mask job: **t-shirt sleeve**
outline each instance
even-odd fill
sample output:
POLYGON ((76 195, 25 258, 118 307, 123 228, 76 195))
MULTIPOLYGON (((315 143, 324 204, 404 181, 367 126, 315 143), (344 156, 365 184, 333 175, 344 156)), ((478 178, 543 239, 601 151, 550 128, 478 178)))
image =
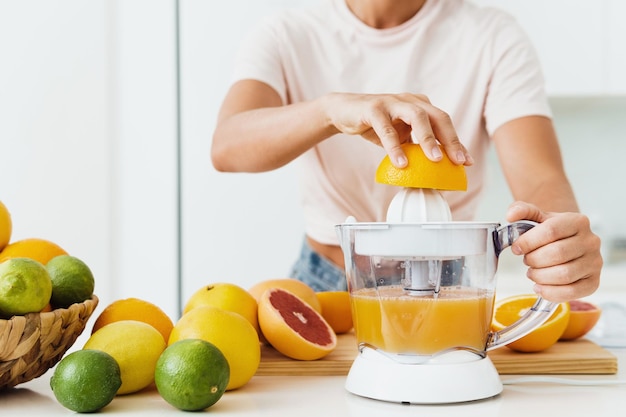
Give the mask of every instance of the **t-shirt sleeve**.
POLYGON ((267 84, 275 90, 279 95, 284 103, 286 103, 286 86, 281 58, 280 45, 277 26, 278 22, 275 17, 264 19, 250 30, 244 37, 235 56, 234 65, 231 77, 231 83, 246 79, 252 79, 260 81, 267 84))
POLYGON ((500 28, 491 45, 494 70, 490 81, 485 104, 484 115, 488 132, 491 136, 497 128, 507 122, 520 117, 535 115, 553 117, 547 98, 543 73, 536 51, 526 34, 517 22, 511 16, 505 16, 500 23, 500 28))

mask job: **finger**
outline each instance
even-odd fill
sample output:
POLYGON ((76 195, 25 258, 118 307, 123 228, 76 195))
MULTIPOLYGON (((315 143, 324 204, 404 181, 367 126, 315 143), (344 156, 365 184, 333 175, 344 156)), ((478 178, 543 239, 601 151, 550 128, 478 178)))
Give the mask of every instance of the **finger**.
MULTIPOLYGON (((436 141, 442 145, 446 153, 453 162, 460 165, 471 165, 474 161, 470 154, 461 142, 455 129, 451 118, 448 113, 432 105, 429 101, 425 101, 417 96, 416 106, 425 111, 429 119, 428 121, 436 141)), ((432 147, 434 145, 428 144, 432 147)))
POLYGON ((535 221, 540 223, 544 221, 547 217, 539 208, 531 204, 524 202, 520 201, 516 201, 510 205, 507 211, 506 217, 507 221, 512 222, 522 220, 530 220, 535 221))
POLYGON ((535 293, 548 300, 554 302, 562 302, 582 298, 592 294, 597 290, 599 281, 593 277, 587 277, 578 280, 568 285, 559 285, 537 284, 533 287, 535 293))
POLYGON ((393 165, 399 168, 403 168, 407 166, 408 162, 407 158, 401 147, 401 142, 396 130, 392 125, 390 117, 380 112, 375 112, 371 117, 370 125, 379 138, 381 144, 390 158, 393 165))
POLYGON ((462 144, 454 127, 451 119, 448 113, 431 105, 425 108, 429 116, 431 125, 436 138, 444 148, 446 153, 453 162, 460 165, 470 165, 474 163, 473 159, 467 150, 462 144))

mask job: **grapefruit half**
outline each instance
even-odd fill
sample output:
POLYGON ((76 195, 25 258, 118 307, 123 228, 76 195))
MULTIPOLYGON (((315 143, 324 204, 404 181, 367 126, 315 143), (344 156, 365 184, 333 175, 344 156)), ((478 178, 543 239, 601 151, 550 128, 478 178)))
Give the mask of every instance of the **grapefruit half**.
POLYGON ((279 288, 273 288, 264 292, 259 301, 259 324, 263 334, 268 342, 278 351, 289 358, 300 360, 314 360, 319 359, 327 355, 335 349, 337 342, 336 334, 326 320, 320 314, 301 298, 289 291, 279 288))

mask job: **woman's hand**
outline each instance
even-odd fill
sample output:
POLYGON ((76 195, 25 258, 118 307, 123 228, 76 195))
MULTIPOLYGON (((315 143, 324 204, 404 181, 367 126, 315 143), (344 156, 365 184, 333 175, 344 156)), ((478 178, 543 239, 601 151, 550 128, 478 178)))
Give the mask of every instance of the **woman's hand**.
POLYGON ((432 105, 426 96, 417 94, 366 94, 334 93, 326 97, 325 112, 330 122, 339 132, 356 135, 360 135, 371 142, 382 146, 390 157, 393 164, 402 168, 408 163, 400 145, 412 141, 420 144, 429 158, 435 162, 443 158, 438 142, 442 145, 445 151, 452 161, 460 165, 471 165, 474 161, 459 139, 449 115, 440 109, 432 105))
POLYGON ((524 255, 524 262, 528 267, 527 276, 535 282, 534 289, 536 293, 553 302, 561 302, 580 298, 591 294, 598 288, 603 261, 600 251, 600 238, 591 231, 589 219, 585 215, 573 212, 563 213, 544 212, 532 204, 521 202, 515 202, 509 208, 506 221, 531 220, 540 224, 522 235, 511 247, 513 254, 524 255))

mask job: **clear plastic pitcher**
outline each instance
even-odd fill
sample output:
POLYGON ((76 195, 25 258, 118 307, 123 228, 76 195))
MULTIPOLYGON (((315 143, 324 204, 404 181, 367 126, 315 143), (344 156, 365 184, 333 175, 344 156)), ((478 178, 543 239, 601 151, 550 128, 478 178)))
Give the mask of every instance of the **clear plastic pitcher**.
MULTIPOLYGON (((453 351, 485 357, 487 351, 497 348, 524 336, 549 318, 558 304, 539 298, 535 305, 515 323, 500 331, 490 331, 496 288, 496 274, 499 254, 521 235, 534 226, 533 222, 521 221, 502 226, 498 223, 460 222, 422 223, 353 223, 349 221, 336 227, 345 259, 347 280, 352 306, 356 336, 360 351, 367 348, 381 352, 400 363, 415 364, 431 362, 433 358, 453 351)), ((461 355, 457 358, 470 357, 461 355)))

